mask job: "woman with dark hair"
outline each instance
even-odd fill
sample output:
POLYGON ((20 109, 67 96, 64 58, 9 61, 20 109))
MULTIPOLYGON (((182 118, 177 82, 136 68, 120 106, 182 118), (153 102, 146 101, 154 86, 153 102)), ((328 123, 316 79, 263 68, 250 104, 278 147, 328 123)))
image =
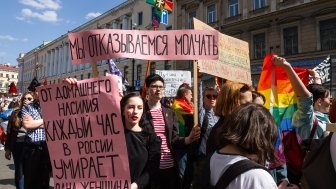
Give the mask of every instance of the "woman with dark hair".
MULTIPOLYGON (((267 109, 259 105, 248 103, 241 106, 230 114, 219 128, 216 137, 217 142, 220 148, 212 156, 210 160, 210 169, 211 173, 210 180, 210 185, 215 186, 220 179, 220 178, 234 163, 244 160, 251 160, 263 166, 266 161, 275 161, 274 148, 277 132, 277 127, 273 117, 267 109)), ((277 188, 277 186, 271 175, 267 171, 262 168, 254 168, 242 173, 235 178, 228 184, 227 189, 264 188, 270 189, 273 188, 277 188)))
POLYGON ((14 162, 15 168, 15 184, 17 189, 23 189, 24 187, 24 176, 23 172, 24 154, 24 143, 26 135, 27 130, 23 127, 21 119, 21 111, 22 107, 29 104, 34 102, 37 98, 36 94, 33 92, 27 91, 29 92, 24 93, 19 103, 18 102, 19 107, 15 107, 9 119, 7 128, 8 138, 7 142, 5 146, 6 153, 5 154, 6 159, 10 160, 11 159, 11 155, 13 155, 14 162))
POLYGON ((125 135, 128 154, 130 171, 131 179, 131 189, 137 189, 152 188, 150 181, 154 180, 156 175, 159 168, 160 158, 161 153, 160 149, 161 145, 161 139, 155 133, 149 124, 145 123, 142 118, 144 109, 144 103, 141 97, 138 93, 129 93, 122 98, 120 102, 121 111, 122 119, 125 130, 125 135))

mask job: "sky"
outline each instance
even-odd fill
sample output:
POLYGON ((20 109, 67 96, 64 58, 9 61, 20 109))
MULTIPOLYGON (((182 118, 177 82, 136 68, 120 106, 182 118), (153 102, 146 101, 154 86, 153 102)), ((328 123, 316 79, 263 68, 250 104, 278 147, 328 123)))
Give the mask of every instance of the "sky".
POLYGON ((127 0, 2 0, 0 8, 0 64, 6 64, 8 63, 13 66, 17 65, 16 59, 18 58, 20 53, 26 53, 42 44, 45 41, 51 41, 70 31, 113 8, 126 1, 127 0))

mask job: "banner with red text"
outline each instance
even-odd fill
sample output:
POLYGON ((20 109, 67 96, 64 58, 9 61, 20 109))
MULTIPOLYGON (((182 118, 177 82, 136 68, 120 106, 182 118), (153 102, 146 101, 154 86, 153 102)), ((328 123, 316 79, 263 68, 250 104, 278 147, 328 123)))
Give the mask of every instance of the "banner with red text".
MULTIPOLYGON (((227 79, 233 81, 249 84, 252 84, 251 75, 250 61, 249 54, 249 47, 247 42, 243 41, 227 35, 219 33, 218 39, 219 55, 218 60, 199 60, 200 72, 210 74, 218 77, 227 79)), ((207 30, 207 32, 214 31, 218 32, 210 26, 206 24, 195 18, 193 18, 195 30, 207 30)))
POLYGON ((69 42, 69 46, 71 53, 72 63, 87 63, 114 58, 132 58, 148 60, 193 60, 197 59, 210 60, 218 60, 218 46, 217 48, 218 34, 216 31, 181 30, 157 31, 133 30, 103 29, 98 29, 68 34, 69 42))
POLYGON ((122 124, 120 112, 120 98, 117 88, 117 76, 107 76, 79 81, 77 85, 61 84, 44 86, 38 89, 47 141, 51 162, 55 189, 60 188, 74 188, 78 189, 91 188, 130 188, 130 178, 128 157, 124 133, 124 128, 122 124))

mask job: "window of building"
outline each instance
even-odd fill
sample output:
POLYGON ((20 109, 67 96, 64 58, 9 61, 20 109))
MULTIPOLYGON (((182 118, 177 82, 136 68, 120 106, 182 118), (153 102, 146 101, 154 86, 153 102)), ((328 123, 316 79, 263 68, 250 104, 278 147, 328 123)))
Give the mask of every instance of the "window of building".
POLYGON ((15 78, 14 74, 13 76, 12 74, 12 78, 15 78))
POLYGON ((191 12, 189 13, 188 22, 189 29, 193 29, 193 18, 196 17, 196 11, 191 12))
POLYGON ((141 65, 137 65, 137 76, 136 80, 141 80, 142 66, 141 65))
POLYGON ((156 62, 151 62, 150 65, 150 74, 155 74, 156 66, 156 62))
POLYGON ((9 74, 6 74, 6 78, 9 78, 9 74))
POLYGON ((87 78, 91 78, 91 73, 88 73, 87 76, 87 78))
POLYGON ((212 23, 216 21, 216 8, 215 4, 208 6, 207 9, 207 23, 212 23))
POLYGON ((298 52, 298 27, 294 26, 296 27, 285 28, 283 31, 284 49, 284 54, 286 55, 290 55, 297 54, 298 52))
POLYGON ((322 21, 321 20, 319 24, 320 26, 320 34, 321 50, 329 50, 336 49, 336 18, 335 18, 327 20, 322 21))
POLYGON ((139 26, 143 24, 143 12, 139 12, 138 15, 138 23, 137 23, 139 26))
POLYGON ((3 73, 2 74, 1 72, 0 77, 3 77, 3 73))
POLYGON ((229 17, 237 16, 238 14, 238 0, 229 0, 229 17))
POLYGON ((170 63, 168 63, 170 62, 166 60, 164 66, 165 66, 165 70, 171 70, 171 66, 172 67, 170 63))
POLYGON ((84 75, 82 73, 80 76, 81 81, 82 80, 84 79, 84 75))
POLYGON ((124 80, 125 78, 127 81, 128 75, 128 66, 125 66, 124 69, 124 74, 123 72, 124 76, 124 80))
POLYGON ((265 0, 253 0, 254 6, 254 10, 262 8, 266 6, 266 4, 265 0))
POLYGON ((266 54, 265 51, 266 46, 265 33, 261 33, 259 34, 253 35, 253 47, 254 57, 255 59, 259 59, 264 58, 265 54, 266 54))
POLYGON ((123 29, 123 24, 121 23, 120 22, 119 29, 123 29))

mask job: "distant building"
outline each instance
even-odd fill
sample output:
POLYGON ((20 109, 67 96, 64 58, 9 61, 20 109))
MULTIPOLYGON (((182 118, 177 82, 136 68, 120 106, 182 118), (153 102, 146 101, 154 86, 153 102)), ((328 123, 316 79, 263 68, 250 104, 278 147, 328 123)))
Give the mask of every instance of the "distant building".
POLYGON ((10 83, 14 82, 15 85, 17 85, 18 79, 18 67, 16 66, 11 66, 8 64, 0 64, 0 94, 4 94, 8 92, 9 87, 10 83))
MULTIPOLYGON (((38 47, 24 54, 21 54, 17 59, 19 66, 19 84, 18 88, 23 91, 26 91, 32 79, 35 77, 41 82, 46 82, 49 84, 59 83, 63 78, 70 77, 76 78, 79 80, 90 78, 92 77, 92 72, 91 63, 79 64, 75 65, 71 63, 71 57, 69 47, 67 33, 48 43, 44 43, 38 47)), ((128 0, 97 17, 87 22, 68 32, 77 32, 94 29, 109 29, 142 30, 152 30, 152 6, 148 4, 147 5, 145 0, 128 0)), ((144 82, 147 65, 147 60, 142 60, 123 58, 114 59, 118 67, 131 86, 131 89, 134 89, 136 83, 142 86, 144 82)), ((174 61, 149 61, 150 73, 154 73, 156 69, 174 69, 174 61)), ((106 74, 109 69, 107 64, 107 60, 97 62, 99 74, 101 76, 106 74)), ((168 25, 162 25, 161 23, 159 30, 171 30, 173 25, 173 15, 168 13, 168 25)))
MULTIPOLYGON (((195 17, 223 33, 248 42, 250 51, 252 78, 254 86, 258 84, 264 56, 269 53, 274 53, 284 57, 296 67, 300 67, 311 68, 322 62, 329 54, 334 65, 336 64, 336 0, 176 0, 176 5, 174 13, 174 28, 179 29, 186 29, 193 28, 192 18, 195 17)), ((332 89, 336 95, 336 67, 333 66, 333 82, 332 89)), ((176 64, 178 69, 182 66, 189 65, 190 61, 185 64, 176 64)))

